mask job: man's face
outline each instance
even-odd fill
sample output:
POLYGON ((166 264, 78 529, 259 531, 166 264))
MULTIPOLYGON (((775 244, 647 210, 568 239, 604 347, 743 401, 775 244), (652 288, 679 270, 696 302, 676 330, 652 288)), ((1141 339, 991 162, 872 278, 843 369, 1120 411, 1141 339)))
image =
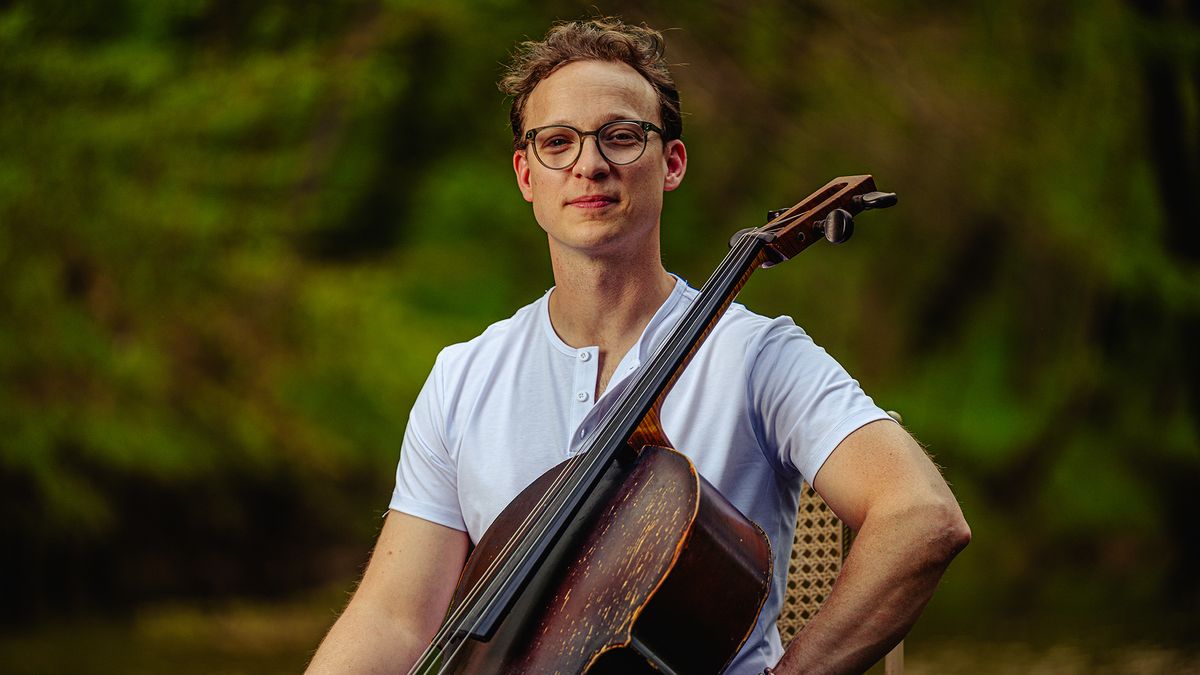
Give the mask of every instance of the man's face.
MULTIPOLYGON (((551 170, 539 163, 531 147, 514 152, 514 168, 523 197, 532 203, 536 220, 549 236, 551 251, 555 256, 572 250, 594 257, 623 253, 656 240, 664 190, 672 190, 680 184, 686 167, 686 155, 682 141, 674 140, 664 145, 658 134, 650 131, 643 156, 629 165, 613 165, 600 154, 593 135, 584 138, 580 158, 567 169, 551 170)), ((564 65, 538 84, 528 99, 525 111, 525 130, 553 124, 569 125, 581 131, 592 131, 613 120, 644 120, 662 126, 656 94, 649 82, 625 63, 581 61, 564 65)))

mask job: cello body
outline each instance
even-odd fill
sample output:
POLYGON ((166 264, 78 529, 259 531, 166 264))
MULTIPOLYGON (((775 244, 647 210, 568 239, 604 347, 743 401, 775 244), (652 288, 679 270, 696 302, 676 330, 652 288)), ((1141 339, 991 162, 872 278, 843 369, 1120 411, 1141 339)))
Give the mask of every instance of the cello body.
MULTIPOLYGON (((444 672, 515 673, 721 673, 747 638, 770 589, 772 568, 770 546, 762 530, 746 518, 697 472, 686 456, 666 447, 646 446, 614 462, 589 501, 553 549, 490 641, 465 640, 444 672)), ((562 471, 560 464, 541 476, 508 505, 478 543, 467 564, 450 611, 500 553, 514 531, 562 471)))

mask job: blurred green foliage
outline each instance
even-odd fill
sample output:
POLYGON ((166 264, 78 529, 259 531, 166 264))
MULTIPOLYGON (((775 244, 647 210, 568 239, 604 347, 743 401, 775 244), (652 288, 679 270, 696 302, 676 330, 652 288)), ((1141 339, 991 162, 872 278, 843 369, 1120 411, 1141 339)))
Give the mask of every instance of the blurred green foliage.
MULTIPOLYGON (((198 592, 282 594, 355 569, 386 505, 406 413, 438 350, 511 313, 552 284, 542 236, 511 180, 507 105, 493 85, 513 43, 542 34, 551 20, 594 14, 591 3, 485 0, 238 3, 226 0, 88 2, 7 2, 0 10, 0 469, 1 533, 12 547, 3 589, 7 619, 198 592)), ((874 2, 868 6, 763 0, 751 3, 608 3, 599 10, 665 29, 683 100, 690 165, 683 189, 667 196, 663 245, 667 266, 698 285, 719 259, 731 231, 761 222, 765 210, 794 203, 835 175, 867 172, 902 197, 900 208, 863 218, 851 246, 819 249, 754 279, 742 300, 760 313, 793 315, 887 407, 898 409, 944 467, 973 525, 976 539, 946 581, 948 607, 1200 603, 1197 489, 1200 485, 1200 240, 1190 202, 1200 183, 1200 17, 1183 2, 874 2)))

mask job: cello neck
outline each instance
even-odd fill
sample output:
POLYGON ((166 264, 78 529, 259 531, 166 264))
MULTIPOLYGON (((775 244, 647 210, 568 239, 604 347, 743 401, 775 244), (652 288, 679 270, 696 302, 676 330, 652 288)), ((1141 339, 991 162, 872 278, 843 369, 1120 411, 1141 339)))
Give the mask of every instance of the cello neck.
POLYGON ((710 277, 684 315, 648 361, 598 429, 587 452, 601 468, 613 459, 648 420, 657 423, 657 413, 671 388, 718 321, 756 270, 786 261, 823 237, 839 244, 852 234, 852 216, 866 209, 887 207, 895 203, 895 195, 876 192, 872 176, 863 175, 837 178, 792 207, 774 212, 766 226, 740 231, 731 242, 731 250, 710 277))

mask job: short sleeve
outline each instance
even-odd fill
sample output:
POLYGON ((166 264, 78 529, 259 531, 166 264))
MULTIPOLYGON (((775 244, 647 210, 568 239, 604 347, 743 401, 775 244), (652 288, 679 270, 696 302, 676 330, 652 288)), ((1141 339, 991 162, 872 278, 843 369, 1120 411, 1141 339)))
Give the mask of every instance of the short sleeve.
POLYGON ((748 385, 751 404, 757 413, 756 432, 781 471, 800 474, 810 483, 825 461, 842 440, 867 423, 881 419, 891 419, 872 400, 844 368, 786 316, 772 320, 762 334, 757 350, 752 350, 748 385))
POLYGON ((396 482, 389 508, 458 530, 466 531, 457 493, 457 471, 446 444, 441 382, 442 360, 439 356, 410 413, 403 440, 396 476, 396 482))

